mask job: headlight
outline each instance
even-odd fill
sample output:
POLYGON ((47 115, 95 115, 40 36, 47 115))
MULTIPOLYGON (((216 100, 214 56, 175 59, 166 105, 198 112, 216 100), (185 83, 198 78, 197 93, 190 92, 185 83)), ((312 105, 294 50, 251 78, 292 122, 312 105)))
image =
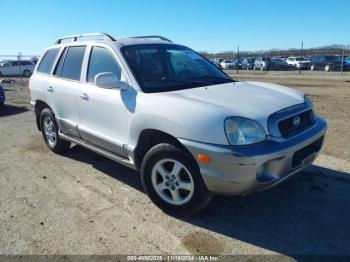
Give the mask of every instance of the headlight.
POLYGON ((305 95, 304 98, 304 102, 311 108, 313 108, 313 104, 311 98, 307 95, 305 95))
POLYGON ((225 130, 228 140, 231 145, 244 145, 256 143, 265 140, 266 136, 265 132, 262 126, 256 122, 252 120, 246 118, 238 117, 231 117, 226 119, 225 124, 225 130))

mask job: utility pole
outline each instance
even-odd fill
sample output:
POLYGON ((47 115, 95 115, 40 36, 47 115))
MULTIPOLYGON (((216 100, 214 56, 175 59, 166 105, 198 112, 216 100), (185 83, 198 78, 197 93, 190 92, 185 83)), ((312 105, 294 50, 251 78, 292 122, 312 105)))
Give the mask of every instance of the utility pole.
POLYGON ((303 40, 301 44, 300 55, 299 70, 299 76, 301 73, 302 60, 303 52, 303 40))

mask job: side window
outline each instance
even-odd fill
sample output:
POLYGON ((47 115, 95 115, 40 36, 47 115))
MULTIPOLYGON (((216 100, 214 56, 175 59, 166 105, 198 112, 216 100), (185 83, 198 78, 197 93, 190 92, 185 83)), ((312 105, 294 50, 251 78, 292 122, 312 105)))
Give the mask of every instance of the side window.
POLYGON ((93 47, 90 57, 87 76, 87 82, 93 83, 94 81, 95 76, 100 73, 107 72, 111 72, 115 74, 120 81, 121 77, 121 69, 119 65, 113 56, 110 51, 105 48, 101 47, 93 47))
POLYGON ((66 55, 65 58, 62 70, 61 77, 63 78, 80 81, 80 79, 82 64, 83 59, 85 52, 86 47, 84 46, 76 46, 72 47, 69 47, 66 55))
POLYGON ((60 57, 58 62, 54 71, 54 75, 57 76, 61 76, 61 74, 62 70, 65 57, 67 52, 67 48, 65 48, 62 53, 60 57))
POLYGON ((138 51, 132 49, 125 52, 125 54, 132 65, 133 68, 138 71, 140 79, 143 81, 159 81, 163 77, 167 75, 167 71, 163 62, 164 61, 161 57, 159 50, 150 48, 146 48, 138 51))
POLYGON ((18 66, 19 64, 19 62, 17 61, 13 61, 11 62, 12 64, 10 65, 14 66, 18 66))
POLYGON ((49 74, 53 66, 53 64, 58 53, 59 49, 55 48, 56 49, 51 49, 46 52, 39 65, 37 71, 40 72, 44 73, 49 74))
POLYGON ((28 66, 32 65, 32 63, 28 61, 20 61, 20 65, 26 66, 30 65, 28 66))

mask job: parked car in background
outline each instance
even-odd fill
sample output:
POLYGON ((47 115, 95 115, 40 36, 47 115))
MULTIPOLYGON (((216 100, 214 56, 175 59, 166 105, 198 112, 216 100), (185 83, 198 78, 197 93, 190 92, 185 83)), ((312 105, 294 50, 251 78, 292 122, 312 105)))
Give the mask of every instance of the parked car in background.
POLYGON ((252 57, 247 57, 249 58, 244 58, 241 64, 241 69, 247 70, 251 70, 254 69, 254 65, 255 61, 256 58, 252 57))
POLYGON ((254 66, 254 70, 259 70, 263 71, 266 70, 289 70, 293 69, 293 66, 287 64, 285 60, 281 58, 259 57, 255 60, 254 66))
POLYGON ((270 62, 271 61, 269 57, 257 57, 255 60, 253 70, 262 70, 260 71, 268 70, 268 69, 270 62))
POLYGON ((236 61, 232 60, 225 60, 220 63, 222 69, 236 69, 236 61))
POLYGON ((102 41, 77 41, 79 35, 61 38, 46 50, 30 80, 29 88, 37 126, 49 149, 56 153, 68 151, 72 142, 141 172, 142 186, 153 203, 166 212, 175 215, 191 215, 205 208, 214 193, 244 195, 270 188, 302 170, 314 161, 321 149, 326 131, 326 122, 315 114, 310 98, 297 90, 274 84, 258 82, 235 81, 197 53, 185 46, 176 44, 163 37, 147 36, 116 40, 107 34, 101 34, 107 39, 102 41), (72 38, 76 41, 62 43, 66 38, 72 38))
POLYGON ((211 60, 214 64, 215 65, 219 68, 221 69, 221 67, 222 69, 221 64, 224 60, 223 58, 214 58, 211 60))
POLYGON ((29 60, 22 60, 20 61, 10 61, 6 62, 0 66, 0 76, 20 75, 22 75, 26 77, 30 77, 33 72, 35 67, 35 63, 29 60))
POLYGON ((286 60, 288 64, 293 66, 294 68, 301 69, 310 69, 311 61, 303 57, 297 57, 291 56, 293 57, 288 57, 287 60, 286 60))
POLYGON ((236 68, 241 69, 242 69, 242 65, 244 58, 240 58, 236 60, 236 68))
POLYGON ((6 99, 5 97, 5 93, 4 89, 0 84, 0 106, 1 108, 4 104, 6 99))
POLYGON ((317 55, 319 56, 314 56, 311 61, 311 65, 310 69, 313 70, 335 71, 339 71, 343 68, 344 71, 349 69, 350 67, 345 60, 344 62, 342 56, 326 55, 317 55))
POLYGON ((348 57, 347 57, 344 59, 347 70, 350 70, 350 56, 348 57))
POLYGON ((271 58, 270 67, 269 69, 272 70, 291 70, 295 67, 287 63, 286 59, 278 57, 273 57, 275 58, 271 58))
POLYGON ((33 57, 29 60, 31 61, 36 65, 38 61, 39 58, 35 57, 33 57))

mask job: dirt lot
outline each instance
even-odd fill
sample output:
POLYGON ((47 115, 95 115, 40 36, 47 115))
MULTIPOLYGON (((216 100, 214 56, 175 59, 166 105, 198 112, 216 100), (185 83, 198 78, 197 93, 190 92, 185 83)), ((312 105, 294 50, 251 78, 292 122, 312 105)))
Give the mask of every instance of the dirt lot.
POLYGON ((0 254, 187 254, 280 254, 293 257, 304 254, 350 254, 350 175, 350 77, 341 78, 335 74, 287 75, 283 73, 252 74, 229 72, 234 78, 272 82, 291 86, 310 94, 314 101, 316 112, 328 120, 329 129, 325 148, 315 164, 306 171, 270 190, 245 197, 215 197, 205 212, 194 218, 178 219, 164 214, 152 204, 143 192, 138 174, 78 146, 74 146, 71 151, 63 155, 56 155, 48 150, 35 126, 33 114, 29 111, 28 96, 21 85, 16 84, 6 86, 7 104, 0 112, 0 254))

